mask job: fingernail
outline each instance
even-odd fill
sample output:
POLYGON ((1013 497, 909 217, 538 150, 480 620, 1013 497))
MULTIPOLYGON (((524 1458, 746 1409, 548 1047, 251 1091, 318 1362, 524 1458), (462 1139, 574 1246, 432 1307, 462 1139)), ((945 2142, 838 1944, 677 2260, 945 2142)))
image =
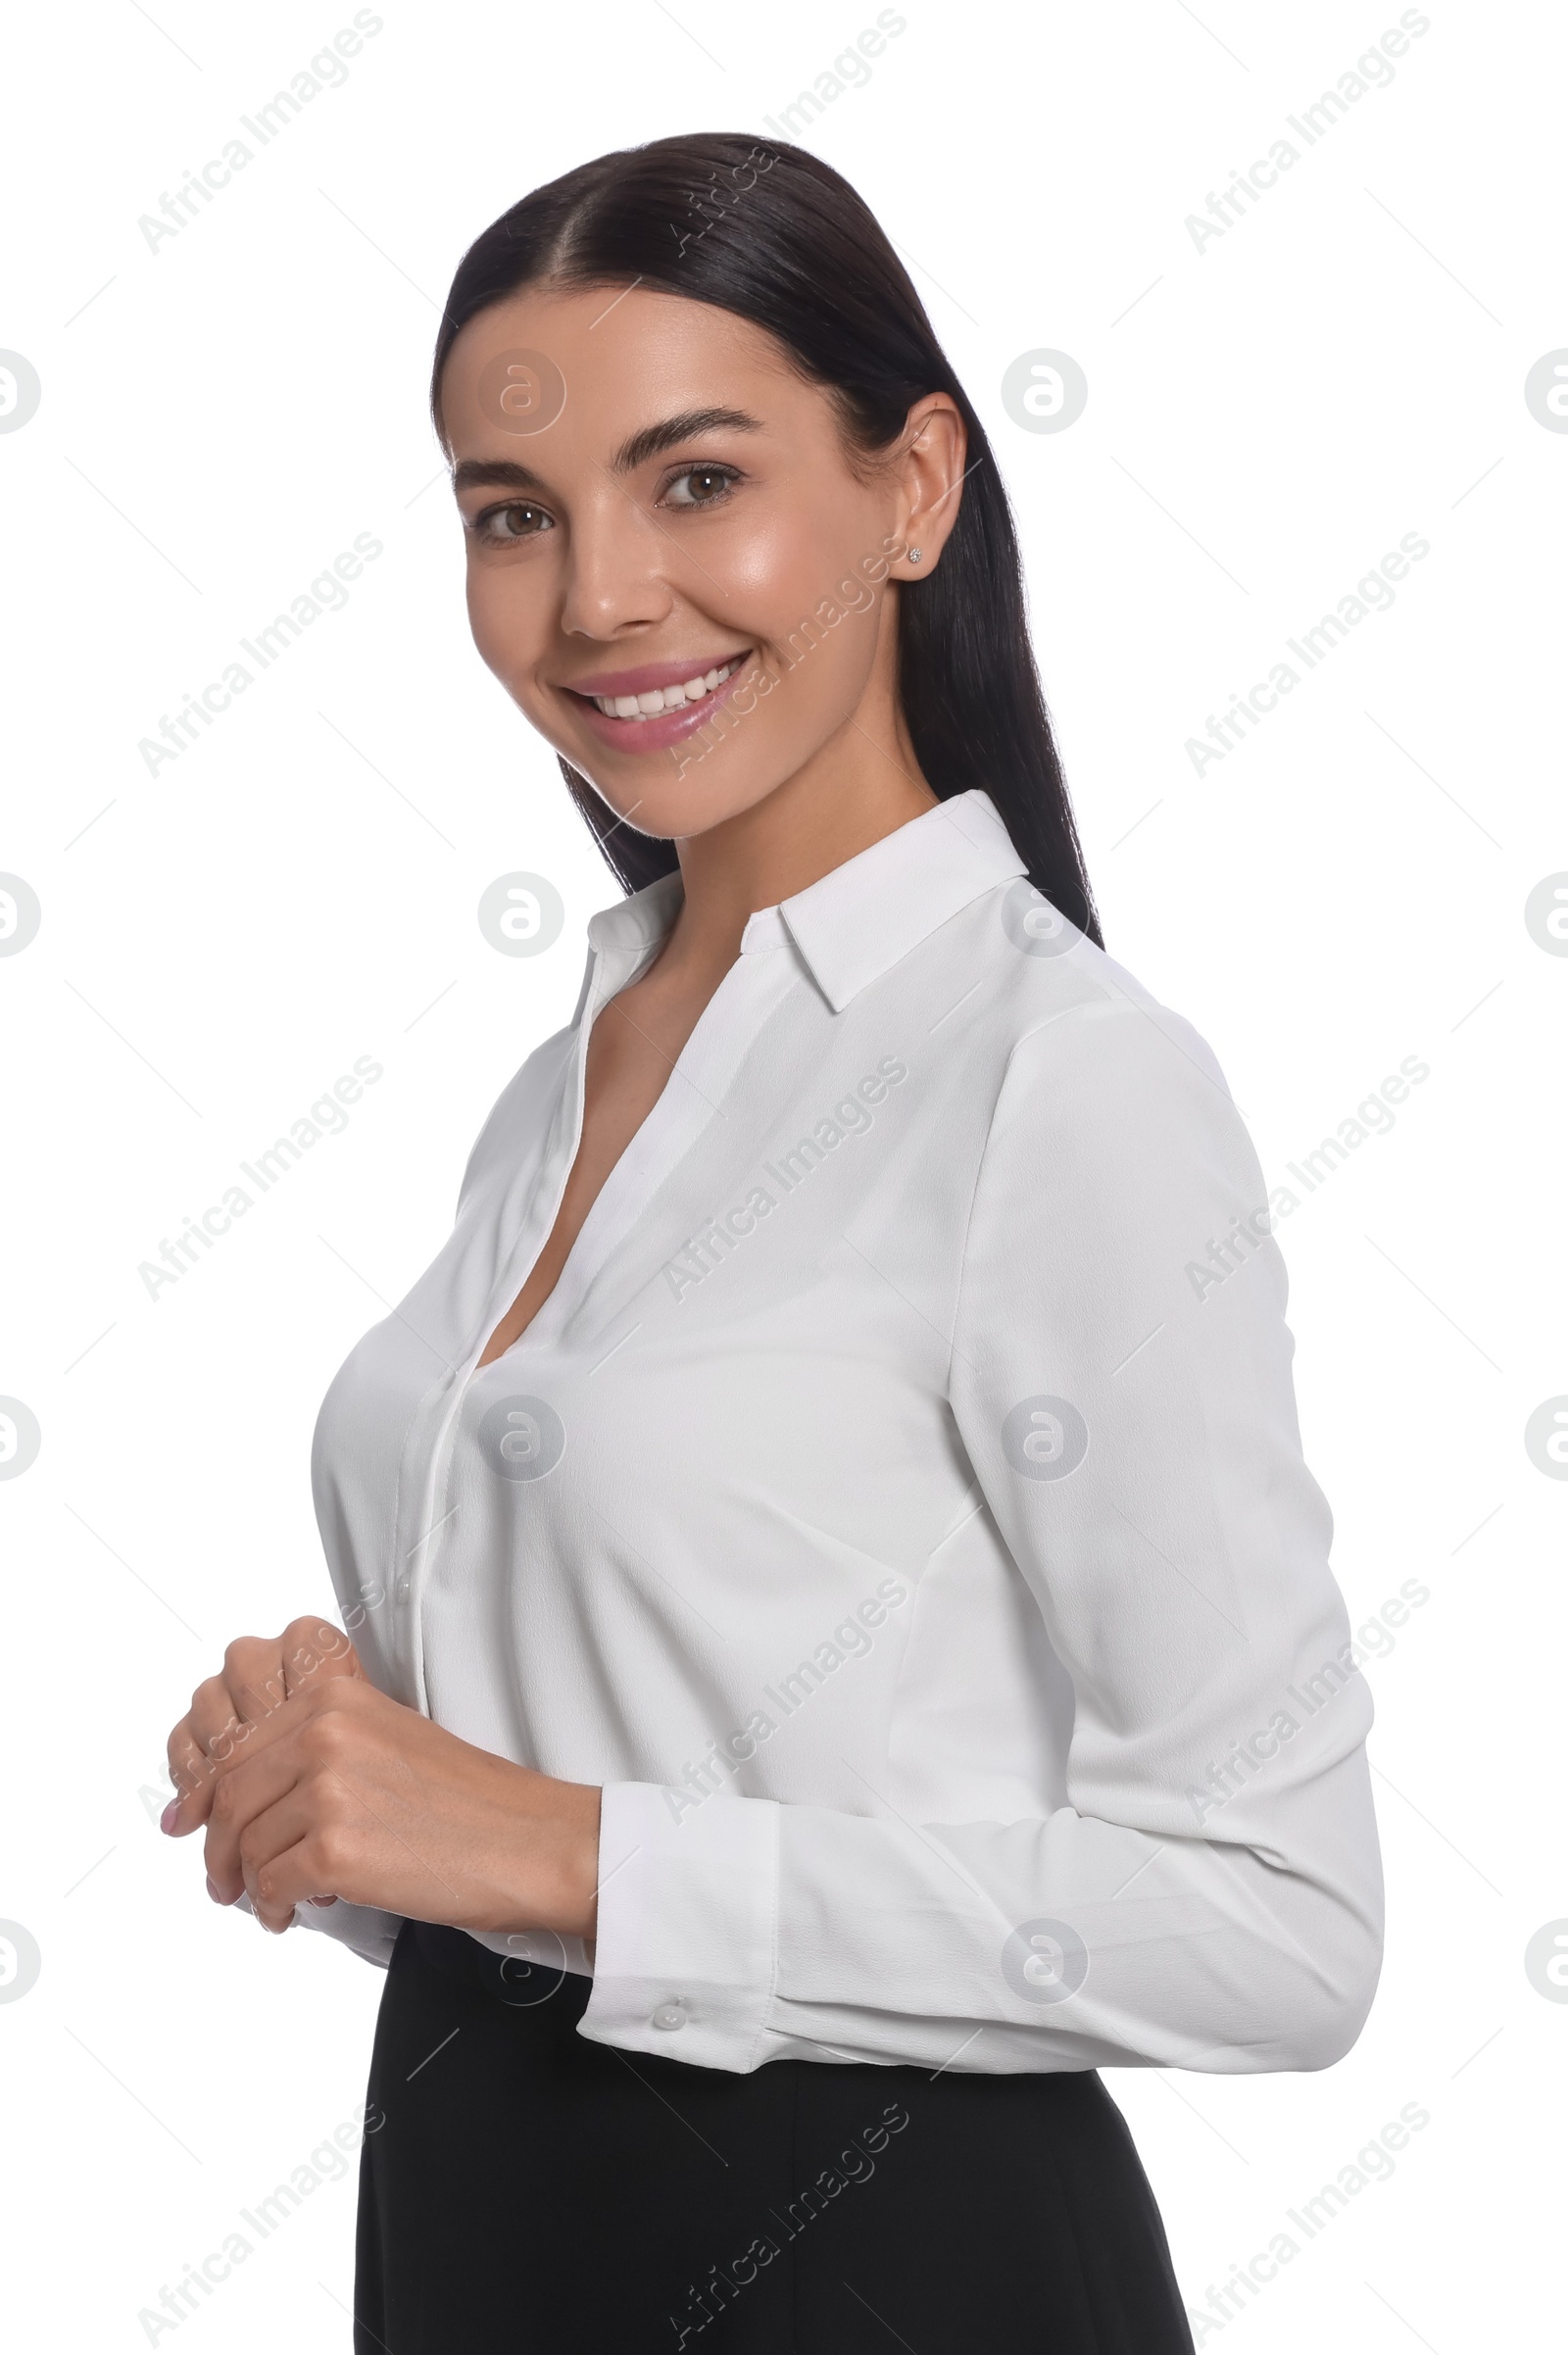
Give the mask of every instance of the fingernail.
POLYGON ((178 1812, 180 1804, 179 1798, 175 1797, 166 1807, 160 1819, 161 1829, 164 1834, 172 1834, 178 1812))
POLYGON ((213 1877, 209 1874, 206 1878, 206 1885, 209 1895, 216 1901, 221 1902, 220 1893, 213 1877))

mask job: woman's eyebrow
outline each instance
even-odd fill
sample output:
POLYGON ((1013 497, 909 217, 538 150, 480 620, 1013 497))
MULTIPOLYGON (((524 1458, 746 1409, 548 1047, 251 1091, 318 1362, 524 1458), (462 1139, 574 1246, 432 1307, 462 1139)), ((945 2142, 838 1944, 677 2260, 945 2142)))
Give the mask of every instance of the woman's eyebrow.
POLYGON ((628 473, 667 450, 708 433, 719 431, 756 432, 763 430, 761 421, 745 413, 720 406, 678 414, 636 432, 623 443, 612 463, 615 473, 628 473))
MULTIPOLYGON (((665 451, 712 431, 762 432, 761 421, 745 413, 727 408, 710 408, 681 413, 638 430, 623 443, 611 462, 615 474, 630 472, 665 451)), ((457 492, 479 487, 496 487, 542 494, 549 488, 542 476, 514 459, 473 459, 462 461, 453 473, 453 488, 457 492)))
POLYGON ((546 486, 542 477, 515 462, 504 460, 464 460, 454 470, 452 480, 455 493, 477 487, 497 487, 529 492, 543 492, 546 486))

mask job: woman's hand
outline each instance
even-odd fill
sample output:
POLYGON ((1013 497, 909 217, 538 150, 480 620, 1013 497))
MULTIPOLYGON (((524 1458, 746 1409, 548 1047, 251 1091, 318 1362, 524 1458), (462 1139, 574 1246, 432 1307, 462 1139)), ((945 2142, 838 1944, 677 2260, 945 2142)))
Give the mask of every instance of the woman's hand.
POLYGON ((547 1777, 470 1745, 369 1685, 345 1635, 315 1621, 300 1621, 274 1645, 230 1645, 222 1677, 201 1688, 170 1742, 171 1771, 182 1795, 165 1816, 165 1829, 183 1835, 206 1820, 209 1886, 218 1901, 231 1904, 244 1890, 264 1927, 280 1932, 290 1926, 296 1902, 345 1900, 464 1929, 595 1935, 599 1790, 547 1777), (261 1705, 280 1675, 287 1689, 271 1706, 261 1705))
POLYGON ((257 1730, 286 1699, 328 1678, 365 1676, 354 1647, 342 1630, 314 1617, 293 1621, 278 1639, 240 1638, 226 1647, 222 1673, 205 1681, 194 1693, 190 1711, 174 1728, 167 1744, 171 1778, 178 1795, 163 1813, 162 1830, 180 1837, 207 1821, 219 1771, 240 1754, 257 1730))

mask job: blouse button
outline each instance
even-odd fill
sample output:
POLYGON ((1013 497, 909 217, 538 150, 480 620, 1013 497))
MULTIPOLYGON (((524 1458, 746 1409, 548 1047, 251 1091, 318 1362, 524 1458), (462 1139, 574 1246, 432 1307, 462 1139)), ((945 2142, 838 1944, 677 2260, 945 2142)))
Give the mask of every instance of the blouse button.
POLYGON ((686 2024, 688 2016, 683 2003, 677 2000, 660 2006, 652 2015, 652 2023, 659 2030, 671 2032, 679 2030, 686 2024))
POLYGON ((398 1582, 396 1592, 399 1600, 407 1600, 411 1592, 411 1579, 405 1574, 398 1582))

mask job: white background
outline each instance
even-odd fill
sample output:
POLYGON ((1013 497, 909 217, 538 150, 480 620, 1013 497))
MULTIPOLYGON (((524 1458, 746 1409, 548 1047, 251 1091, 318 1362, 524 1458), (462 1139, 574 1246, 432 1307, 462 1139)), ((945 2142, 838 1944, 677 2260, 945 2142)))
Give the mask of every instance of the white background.
MULTIPOLYGON (((876 15, 844 0, 743 14, 710 0, 543 10, 394 1, 351 67, 181 231, 151 250, 137 222, 352 20, 329 0, 251 11, 92 0, 18 26, 0 169, 15 237, 0 340, 39 370, 42 406, 0 449, 10 551, 0 581, 13 672, 0 858, 42 901, 38 938, 0 965, 9 1197, 0 1386, 40 1420, 38 1461, 0 1488, 7 1694, 0 1912, 39 1941, 40 1979, 0 2012, 10 2343, 106 2351, 148 2344, 139 2316, 361 2103, 380 1976, 324 1938, 269 1939, 205 1897, 198 1847, 159 1837, 164 1736, 226 1642, 330 1600, 308 1495, 309 1436, 330 1374, 440 1246, 469 1143, 506 1078, 574 1004, 586 916, 616 895, 545 752, 480 665, 465 632, 459 538, 423 403, 436 308, 464 245, 519 194, 605 148, 686 129, 763 130, 876 15), (136 1271, 363 1055, 385 1067, 350 1118, 155 1302, 136 1271), (385 553, 193 748, 150 776, 137 745, 363 532, 385 553), (515 868, 552 877, 567 905, 564 937, 536 960, 496 955, 474 920, 484 886, 515 868)), ((1558 701, 1567 440, 1526 408, 1526 371, 1568 339, 1562 226, 1564 20, 1546 7, 1433 5, 1403 59, 1238 222, 1199 250, 1186 224, 1400 17, 1386 0, 1331 0, 1308 11, 1142 0, 1115 9, 908 0, 904 32, 805 136, 858 185, 903 249, 1017 501, 1039 651, 1111 951, 1215 1046, 1273 1185, 1409 1055, 1431 1076, 1283 1225, 1305 1451, 1336 1511, 1335 1566, 1356 1625, 1413 1578, 1431 1593, 1369 1673, 1391 1928, 1380 1998, 1351 2056, 1322 2077, 1112 2076, 1160 2199, 1190 2308, 1283 2229, 1303 2245, 1249 2310, 1201 2330, 1201 2346, 1460 2351, 1543 2344, 1559 2325, 1560 2068, 1568 2012, 1526 1978, 1526 1942, 1568 1909, 1558 1810, 1566 1486, 1526 1456, 1526 1418, 1568 1387, 1560 1251, 1564 958, 1531 940, 1523 903, 1568 861, 1558 701), (1184 746, 1408 532, 1431 552, 1246 742, 1199 776, 1184 746), (1081 363, 1090 402, 1066 432, 1021 431, 999 395, 1009 363, 1046 346, 1081 363), (1431 2123, 1310 2242, 1286 2220, 1408 2103, 1431 2123)), ((346 2349, 352 2279, 353 2174, 317 2191, 164 2345, 346 2349)))

